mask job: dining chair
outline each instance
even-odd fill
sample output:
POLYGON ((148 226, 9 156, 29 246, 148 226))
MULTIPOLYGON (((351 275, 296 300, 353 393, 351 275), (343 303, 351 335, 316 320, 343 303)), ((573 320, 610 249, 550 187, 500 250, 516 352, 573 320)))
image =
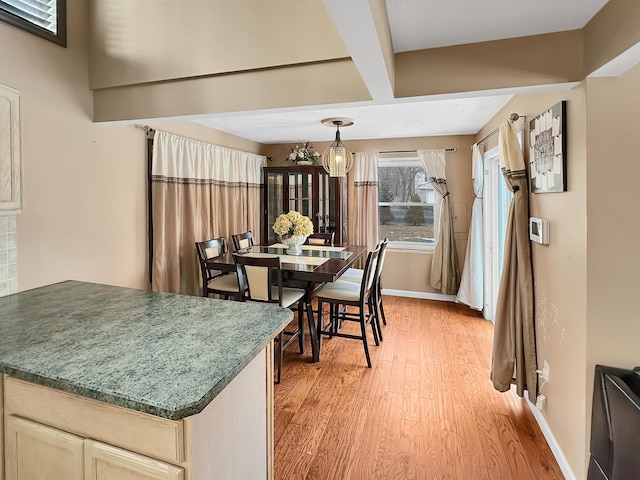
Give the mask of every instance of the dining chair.
POLYGON ((339 279, 334 282, 326 284, 314 293, 318 301, 318 309, 317 330, 320 347, 322 342, 322 335, 334 336, 338 337, 361 340, 363 343, 367 366, 371 367, 366 330, 367 324, 371 326, 375 343, 379 345, 379 328, 372 294, 375 274, 380 253, 382 247, 378 246, 368 254, 363 273, 362 281, 358 283, 339 279), (354 321, 360 324, 361 335, 346 333, 339 331, 339 324, 343 321, 354 321), (329 303, 329 323, 324 325, 324 303, 329 303), (356 308, 358 312, 353 312, 340 306, 356 308))
POLYGON ((277 374, 276 383, 280 383, 282 371, 283 353, 287 346, 297 338, 300 354, 304 354, 304 330, 303 313, 306 303, 306 291, 303 289, 284 287, 283 284, 281 262, 280 257, 276 256, 258 257, 247 255, 234 254, 239 288, 244 291, 244 300, 248 302, 274 305, 294 309, 297 313, 297 329, 293 331, 283 329, 275 339, 278 346, 276 351, 277 359, 277 374))
POLYGON ((329 233, 316 233, 309 235, 305 243, 306 245, 312 245, 333 246, 334 242, 335 232, 331 232, 329 233))
POLYGON ((207 297, 212 294, 219 295, 226 299, 231 298, 237 300, 241 300, 241 295, 239 289, 237 275, 233 273, 219 271, 209 267, 206 262, 211 259, 224 255, 228 250, 227 244, 224 237, 220 237, 209 240, 195 243, 198 258, 202 277, 202 296, 207 297))
MULTIPOLYGON (((382 299, 382 274, 388 243, 388 238, 386 238, 379 244, 380 248, 380 253, 377 265, 377 270, 375 274, 374 286, 372 294, 374 297, 374 305, 376 309, 376 314, 378 319, 381 319, 383 324, 387 325, 382 299)), ((350 281, 356 283, 361 283, 364 274, 364 270, 355 268, 349 268, 340 278, 341 280, 350 281)), ((379 338, 382 339, 382 333, 379 329, 379 338)), ((380 326, 378 321, 378 327, 380 326)))
POLYGON ((234 252, 243 251, 248 249, 254 246, 254 239, 253 234, 251 230, 245 232, 231 235, 232 240, 234 249, 234 252))

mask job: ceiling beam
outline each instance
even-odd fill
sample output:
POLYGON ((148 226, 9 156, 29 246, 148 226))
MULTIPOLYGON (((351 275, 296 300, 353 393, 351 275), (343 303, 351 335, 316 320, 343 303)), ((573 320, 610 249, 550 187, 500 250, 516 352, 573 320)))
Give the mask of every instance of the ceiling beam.
POLYGON ((393 51, 385 5, 383 0, 322 0, 344 43, 374 102, 379 101, 387 101, 394 98, 393 87, 394 72, 393 51))

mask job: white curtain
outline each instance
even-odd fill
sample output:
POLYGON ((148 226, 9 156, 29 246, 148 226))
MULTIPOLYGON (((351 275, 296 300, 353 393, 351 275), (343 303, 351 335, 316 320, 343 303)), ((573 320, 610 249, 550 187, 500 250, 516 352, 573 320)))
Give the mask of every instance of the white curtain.
POLYGON ((160 131, 155 131, 152 164, 152 221, 153 235, 152 290, 197 295, 201 287, 195 248, 195 242, 222 236, 229 242, 231 234, 252 230, 258 243, 262 213, 260 208, 262 171, 266 158, 255 154, 234 150, 160 131))
POLYGON ((378 207, 378 152, 356 152, 353 166, 349 173, 349 244, 366 245, 373 250, 379 241, 378 207))
POLYGON ((467 305, 474 309, 482 311, 484 304, 484 278, 483 213, 484 165, 481 148, 475 143, 472 148, 472 180, 475 197, 472 208, 472 214, 467 247, 464 267, 462 273, 461 282, 456 301, 467 305))
POLYGON ((452 205, 450 201, 450 193, 447 187, 445 167, 445 149, 435 149, 433 150, 419 150, 418 154, 432 186, 441 196, 441 204, 438 236, 434 251, 429 282, 432 287, 441 293, 455 295, 458 291, 460 280, 460 272, 454 235, 452 205))

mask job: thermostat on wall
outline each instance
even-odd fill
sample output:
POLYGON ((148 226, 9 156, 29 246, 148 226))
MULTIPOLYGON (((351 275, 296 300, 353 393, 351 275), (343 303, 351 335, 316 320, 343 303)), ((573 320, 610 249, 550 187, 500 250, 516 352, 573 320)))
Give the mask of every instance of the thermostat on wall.
POLYGON ((545 245, 549 245, 549 224, 548 220, 532 217, 531 217, 529 221, 529 232, 530 240, 537 243, 545 245))

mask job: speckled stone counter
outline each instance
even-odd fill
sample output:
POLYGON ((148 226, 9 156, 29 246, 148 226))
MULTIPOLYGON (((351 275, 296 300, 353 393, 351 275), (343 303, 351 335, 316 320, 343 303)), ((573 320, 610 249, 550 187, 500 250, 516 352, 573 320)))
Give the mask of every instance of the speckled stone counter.
POLYGON ((177 420, 201 412, 268 343, 292 319, 292 312, 288 309, 212 299, 161 293, 72 281, 68 281, 0 298, 0 372, 28 381, 173 420, 177 420))

